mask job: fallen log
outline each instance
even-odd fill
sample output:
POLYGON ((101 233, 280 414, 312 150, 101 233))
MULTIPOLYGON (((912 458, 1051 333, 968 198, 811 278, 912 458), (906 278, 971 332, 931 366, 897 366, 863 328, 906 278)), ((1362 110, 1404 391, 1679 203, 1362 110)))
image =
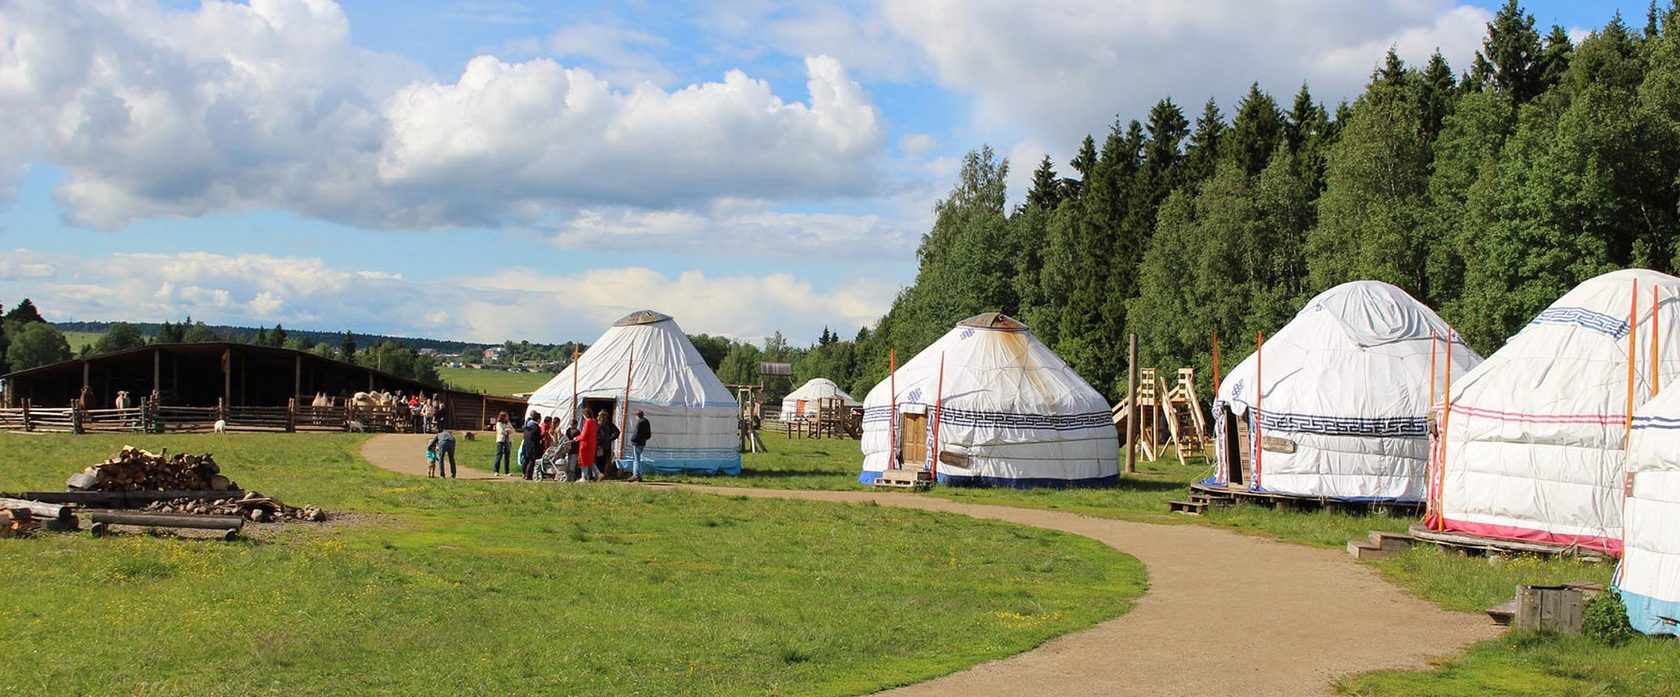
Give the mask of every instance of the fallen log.
POLYGON ((169 527, 193 529, 229 530, 237 532, 243 528, 244 519, 234 516, 208 515, 185 515, 104 511, 93 511, 90 518, 95 523, 152 527, 169 527))
POLYGON ((100 492, 94 491, 36 492, 0 495, 46 503, 94 505, 105 505, 116 504, 125 506, 149 503, 154 501, 183 499, 206 500, 243 497, 247 492, 243 490, 214 491, 192 490, 172 490, 168 491, 100 492))
POLYGON ((0 497, 0 509, 17 510, 28 510, 32 516, 39 518, 66 521, 73 516, 72 509, 67 506, 41 502, 33 500, 0 497))

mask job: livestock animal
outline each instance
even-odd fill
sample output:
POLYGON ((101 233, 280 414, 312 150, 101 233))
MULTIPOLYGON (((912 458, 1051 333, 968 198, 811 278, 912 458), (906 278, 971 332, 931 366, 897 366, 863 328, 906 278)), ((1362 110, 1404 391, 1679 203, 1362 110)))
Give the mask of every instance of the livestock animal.
POLYGON ((384 391, 376 392, 356 392, 351 398, 351 403, 357 407, 363 407, 390 406, 395 403, 395 398, 391 393, 384 391))
POLYGON ((114 403, 114 407, 119 410, 122 410, 130 408, 131 404, 129 392, 125 390, 123 391, 118 391, 114 403))
POLYGON ((227 421, 224 419, 219 419, 214 422, 213 428, 215 433, 227 433, 227 421))
POLYGON ((311 405, 313 407, 328 407, 332 406, 332 399, 327 396, 324 392, 318 392, 313 399, 311 405))

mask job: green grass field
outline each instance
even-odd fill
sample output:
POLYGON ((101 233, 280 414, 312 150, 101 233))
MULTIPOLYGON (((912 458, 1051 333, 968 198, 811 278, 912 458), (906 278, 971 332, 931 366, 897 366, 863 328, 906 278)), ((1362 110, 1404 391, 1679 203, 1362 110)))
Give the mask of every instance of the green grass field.
POLYGON ((554 375, 546 373, 515 372, 496 370, 461 368, 442 366, 438 368, 439 377, 452 386, 459 389, 500 396, 511 396, 517 393, 530 393, 545 384, 554 375))
MULTIPOLYGON (((65 477, 126 443, 174 451, 211 451, 236 482, 295 504, 316 503, 352 519, 323 526, 301 525, 235 543, 128 534, 101 540, 82 533, 0 541, 7 591, 0 595, 0 656, 7 656, 1 684, 22 694, 345 694, 729 694, 752 693, 853 694, 913 682, 1014 653, 1123 612, 1143 592, 1145 572, 1137 561, 1086 538, 1004 524, 886 507, 761 500, 619 485, 553 486, 420 479, 374 469, 354 454, 361 437, 335 434, 104 436, 0 434, 0 490, 61 489, 65 477), (897 531, 900 545, 878 545, 882 530, 897 531)), ((475 440, 462 450, 469 462, 489 466, 489 443, 475 440)))
MULTIPOLYGON (((1680 694, 1680 642, 1646 638, 1622 647, 1600 647, 1582 638, 1517 633, 1475 646, 1469 653, 1426 671, 1384 671, 1345 679, 1336 686, 1346 694, 1394 696, 1419 695, 1639 695, 1680 694)), ((1189 483, 1208 474, 1203 464, 1179 465, 1174 458, 1140 463, 1138 474, 1126 476, 1115 489, 1025 490, 936 487, 928 494, 962 501, 1060 510, 1095 516, 1170 524, 1203 524, 1315 546, 1339 547, 1374 530, 1402 531, 1412 522, 1411 518, 1326 512, 1294 512, 1249 505, 1213 510, 1201 518, 1166 514, 1166 502, 1184 496, 1189 483)), ((1511 599, 1517 585, 1574 582, 1609 583, 1613 564, 1530 557, 1505 558, 1495 561, 1419 546, 1401 557, 1374 564, 1388 580, 1449 610, 1477 612, 1511 599)), ((861 458, 856 440, 789 438, 767 430, 761 433, 771 452, 744 455, 743 475, 735 478, 692 478, 687 481, 773 488, 862 488, 855 480, 861 458)))
POLYGON ((70 348, 73 354, 79 354, 84 345, 90 345, 96 342, 103 335, 98 332, 81 332, 71 331, 64 333, 70 348))

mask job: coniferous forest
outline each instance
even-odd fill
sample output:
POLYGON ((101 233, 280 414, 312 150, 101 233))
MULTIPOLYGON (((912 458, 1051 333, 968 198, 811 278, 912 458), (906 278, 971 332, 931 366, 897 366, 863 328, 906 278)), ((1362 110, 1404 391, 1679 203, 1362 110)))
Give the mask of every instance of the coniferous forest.
POLYGON ((888 347, 906 360, 969 315, 992 310, 1014 315, 1112 401, 1124 393, 1127 333, 1138 333, 1143 366, 1196 366, 1207 394, 1212 334, 1220 334, 1222 363, 1229 368, 1252 350, 1255 332, 1279 329, 1310 297, 1338 283, 1366 278, 1393 283, 1435 309, 1479 352, 1491 353, 1541 309, 1584 279, 1618 268, 1643 267, 1674 274, 1680 242, 1680 0, 1652 9, 1641 26, 1617 16, 1577 43, 1560 27, 1542 28, 1513 0, 1497 12, 1471 65, 1451 66, 1438 52, 1421 64, 1407 64, 1391 49, 1354 100, 1326 107, 1305 83, 1286 97, 1253 85, 1228 115, 1211 99, 1197 109, 1163 99, 1142 115, 1123 115, 1104 131, 1086 137, 1071 162, 1039 161, 1022 204, 1009 207, 1005 183, 1009 163, 984 146, 966 155, 957 185, 935 206, 936 221, 919 243, 917 279, 901 291, 884 317, 849 341, 827 336, 796 365, 801 379, 829 375, 861 396, 888 373, 888 347))

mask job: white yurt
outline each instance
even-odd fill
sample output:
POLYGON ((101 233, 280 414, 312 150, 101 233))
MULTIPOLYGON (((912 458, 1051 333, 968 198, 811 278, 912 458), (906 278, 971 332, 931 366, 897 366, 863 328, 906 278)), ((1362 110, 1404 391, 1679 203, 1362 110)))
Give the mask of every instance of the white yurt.
POLYGON ((1614 554, 1620 551, 1626 423, 1630 409, 1638 409, 1652 395, 1653 380, 1680 374, 1680 303, 1680 278, 1640 268, 1609 273, 1581 283, 1548 307, 1477 368, 1453 380, 1451 408, 1445 413, 1443 456, 1427 522, 1432 530, 1506 540, 1581 547, 1614 554), (1657 330, 1655 354, 1661 364, 1653 366, 1653 319, 1657 330), (1653 313, 1653 287, 1661 302, 1653 313), (1634 384, 1628 389, 1631 354, 1634 384))
POLYGON ((530 409, 569 422, 574 419, 574 384, 577 407, 588 412, 611 408, 613 422, 626 431, 624 402, 627 392, 631 419, 637 409, 645 412, 654 433, 643 454, 643 467, 655 473, 709 473, 740 474, 741 458, 738 449, 738 406, 733 395, 712 371, 672 317, 649 310, 636 311, 619 320, 571 364, 529 397, 530 409))
POLYGON ((1444 376, 1448 362, 1458 375, 1481 362, 1481 357, 1461 342, 1447 343, 1453 331, 1434 311, 1394 285, 1376 281, 1356 281, 1335 286, 1310 300, 1289 323, 1263 341, 1261 355, 1250 354, 1220 383, 1214 404, 1216 473, 1206 484, 1224 487, 1236 484, 1253 491, 1328 499, 1421 502, 1425 497, 1429 451, 1428 423, 1431 397, 1431 367, 1444 376), (1252 435, 1258 405, 1262 448, 1256 461, 1255 443, 1238 441, 1235 420, 1240 418, 1252 435))
POLYGON ((1671 386, 1636 412, 1626 468, 1630 486, 1625 490, 1622 559, 1616 582, 1634 629, 1651 634, 1680 634, 1680 384, 1659 376, 1671 386))
POLYGON ((1001 313, 986 313, 961 321, 953 330, 901 366, 866 395, 862 447, 864 459, 859 481, 872 484, 888 465, 893 450, 905 469, 932 468, 939 482, 1020 487, 1110 486, 1118 481, 1118 440, 1106 400, 1042 343, 1021 323, 1001 313))
POLYGON ((859 402, 844 391, 834 381, 824 378, 815 378, 808 381, 782 399, 781 418, 790 419, 807 415, 815 415, 821 399, 839 398, 845 406, 859 406, 859 402))

